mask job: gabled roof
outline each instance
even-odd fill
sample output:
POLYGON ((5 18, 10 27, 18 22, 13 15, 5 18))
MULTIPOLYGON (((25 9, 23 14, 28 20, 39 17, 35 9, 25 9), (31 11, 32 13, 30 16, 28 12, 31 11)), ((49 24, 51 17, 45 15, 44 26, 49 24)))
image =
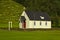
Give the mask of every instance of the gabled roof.
POLYGON ((37 11, 26 11, 28 10, 25 11, 30 20, 41 20, 50 21, 50 18, 48 14, 43 12, 37 11), (43 18, 43 19, 42 20, 42 18, 43 18))

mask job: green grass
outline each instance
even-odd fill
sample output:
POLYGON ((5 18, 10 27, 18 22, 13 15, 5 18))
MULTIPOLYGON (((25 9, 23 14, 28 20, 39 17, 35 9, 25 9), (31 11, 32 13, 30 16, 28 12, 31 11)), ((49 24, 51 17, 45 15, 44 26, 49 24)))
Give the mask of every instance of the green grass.
MULTIPOLYGON (((7 28, 9 26, 8 22, 6 23, 0 23, 0 28, 7 28)), ((15 28, 19 27, 19 23, 17 22, 12 22, 12 27, 15 28)))
POLYGON ((48 31, 49 30, 45 31, 19 31, 11 30, 13 31, 4 30, 0 30, 0 40, 60 40, 60 30, 50 30, 48 31))

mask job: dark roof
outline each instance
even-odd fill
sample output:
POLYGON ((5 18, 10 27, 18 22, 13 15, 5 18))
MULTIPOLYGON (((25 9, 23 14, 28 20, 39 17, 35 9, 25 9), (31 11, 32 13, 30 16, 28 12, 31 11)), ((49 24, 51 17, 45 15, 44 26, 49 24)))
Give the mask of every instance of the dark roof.
POLYGON ((48 14, 43 12, 37 11, 26 11, 28 10, 25 11, 30 20, 43 20, 50 21, 50 18, 48 14), (42 18, 40 16, 44 17, 44 19, 40 19, 42 18))

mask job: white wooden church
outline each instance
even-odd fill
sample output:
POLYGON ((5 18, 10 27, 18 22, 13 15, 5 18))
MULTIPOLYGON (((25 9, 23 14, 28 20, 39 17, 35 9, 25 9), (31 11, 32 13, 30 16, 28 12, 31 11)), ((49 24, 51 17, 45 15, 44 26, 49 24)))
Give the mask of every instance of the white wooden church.
POLYGON ((24 29, 51 29, 51 20, 48 14, 44 12, 36 11, 32 11, 26 10, 22 12, 20 19, 19 28, 24 29))

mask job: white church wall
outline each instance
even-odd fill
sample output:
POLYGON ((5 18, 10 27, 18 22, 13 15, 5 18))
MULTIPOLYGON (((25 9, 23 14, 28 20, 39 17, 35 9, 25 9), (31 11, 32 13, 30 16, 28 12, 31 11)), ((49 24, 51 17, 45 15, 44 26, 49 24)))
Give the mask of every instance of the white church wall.
POLYGON ((29 21, 29 28, 51 28, 51 21, 47 21, 47 25, 46 26, 46 21, 35 21, 29 21), (34 23, 34 22, 35 22, 35 26, 34 23), (39 23, 41 22, 41 24, 39 23))

